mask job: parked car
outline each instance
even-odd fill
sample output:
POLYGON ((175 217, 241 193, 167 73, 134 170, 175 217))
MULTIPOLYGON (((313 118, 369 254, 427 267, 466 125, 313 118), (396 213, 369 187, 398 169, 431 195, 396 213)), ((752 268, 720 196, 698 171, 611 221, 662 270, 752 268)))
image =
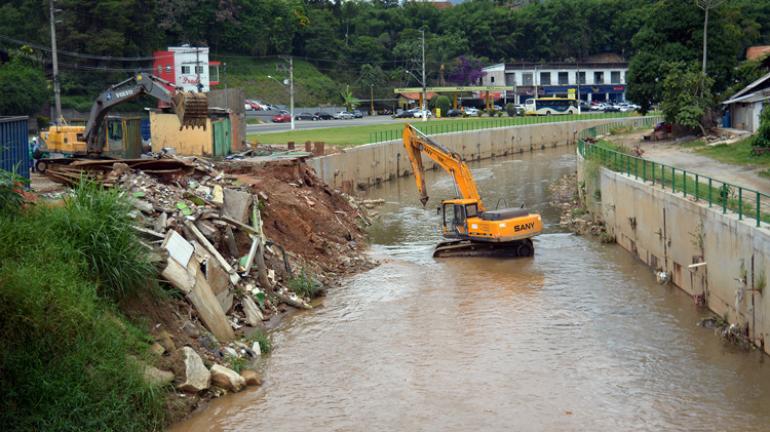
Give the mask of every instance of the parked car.
POLYGON ((355 110, 351 113, 354 115, 354 118, 363 118, 363 113, 359 110, 355 110))
POLYGON ((515 104, 514 106, 515 112, 517 116, 524 116, 526 113, 526 109, 524 105, 519 104, 515 104))
POLYGON ((412 110, 405 110, 393 115, 393 118, 414 118, 414 113, 418 110, 414 109, 410 109, 412 110))
POLYGON ((277 123, 291 122, 291 117, 290 113, 284 110, 282 110, 271 118, 272 122, 277 123))
POLYGON ((620 107, 616 105, 612 104, 606 104, 603 110, 603 112, 607 113, 610 112, 620 112, 620 107))
POLYGON ((354 114, 350 112, 346 111, 341 111, 337 113, 334 116, 335 119, 351 119, 355 118, 354 114))
POLYGON ((592 109, 592 105, 590 103, 581 100, 579 105, 580 107, 581 112, 587 112, 591 110, 592 109))
POLYGON ((672 126, 670 123, 666 122, 660 122, 656 124, 654 128, 654 132, 659 132, 672 133, 672 126))
POLYGON ((315 115, 307 112, 303 112, 295 116, 296 121, 297 120, 314 120, 312 121, 318 120, 318 117, 315 115))
POLYGON ((446 114, 446 117, 455 117, 462 116, 462 111, 459 109, 449 109, 446 114))
POLYGON ((389 109, 385 108, 385 109, 380 110, 378 114, 383 115, 392 115, 393 113, 394 112, 389 109))
POLYGON ((432 112, 428 110, 416 110, 413 115, 414 118, 425 118, 423 117, 431 118, 432 116, 432 112))
POLYGON ((479 116, 481 115, 481 111, 475 108, 471 107, 464 107, 464 113, 469 116, 479 116))
POLYGON ((332 114, 324 112, 316 112, 314 115, 320 120, 330 120, 334 119, 334 116, 332 114))

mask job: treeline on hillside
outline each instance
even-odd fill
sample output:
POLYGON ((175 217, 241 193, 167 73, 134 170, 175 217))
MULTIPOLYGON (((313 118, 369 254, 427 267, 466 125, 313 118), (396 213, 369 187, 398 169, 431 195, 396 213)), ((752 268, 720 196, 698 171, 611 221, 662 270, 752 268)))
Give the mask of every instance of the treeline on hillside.
MULTIPOLYGON (((149 66, 151 60, 118 60, 114 57, 148 57, 153 50, 183 43, 210 47, 213 55, 226 54, 258 58, 288 54, 307 59, 342 85, 349 84, 361 95, 373 88, 381 95, 387 94, 389 85, 417 85, 417 80, 405 71, 418 72, 420 63, 421 30, 425 30, 428 82, 468 84, 480 64, 504 61, 528 61, 579 60, 597 53, 614 52, 632 59, 631 90, 640 103, 660 101, 665 65, 672 62, 698 63, 702 47, 703 11, 691 0, 472 0, 441 10, 430 3, 390 0, 59 0, 58 37, 64 94, 93 97, 99 90, 135 69, 149 66), (78 56, 74 53, 88 53, 90 57, 78 56)), ((729 0, 711 12, 709 28, 709 66, 717 93, 735 82, 734 69, 746 46, 766 42, 770 33, 770 0, 729 0)), ((0 8, 0 46, 12 54, 22 40, 34 44, 32 57, 48 69, 46 47, 49 42, 47 2, 36 0, 8 0, 0 8)))

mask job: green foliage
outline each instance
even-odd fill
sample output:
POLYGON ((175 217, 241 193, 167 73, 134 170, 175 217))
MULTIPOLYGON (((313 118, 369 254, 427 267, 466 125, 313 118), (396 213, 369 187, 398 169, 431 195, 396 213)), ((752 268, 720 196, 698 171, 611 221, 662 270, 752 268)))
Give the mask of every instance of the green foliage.
POLYGON ((59 227, 61 234, 71 240, 72 244, 87 260, 99 287, 99 295, 117 300, 155 281, 147 276, 153 274, 154 268, 148 259, 147 250, 141 245, 132 228, 132 221, 128 214, 132 207, 127 198, 117 189, 105 189, 100 185, 88 182, 82 182, 66 202, 67 219, 60 221, 59 227))
POLYGON ((507 103, 504 108, 509 117, 512 117, 516 116, 516 109, 514 104, 512 103, 507 103))
MULTIPOLYGON (((92 264, 95 251, 84 249, 83 228, 75 225, 98 226, 91 219, 105 216, 103 205, 69 204, 63 207, 34 207, 16 215, 0 214, 0 264, 0 388, 4 389, 0 403, 0 422, 5 430, 101 431, 108 430, 142 431, 162 429, 163 423, 163 394, 159 388, 146 384, 142 378, 139 364, 128 356, 148 360, 146 336, 122 318, 108 298, 99 293, 113 292, 102 272, 92 264)), ((123 243, 119 233, 107 228, 94 238, 117 246, 123 243)), ((122 266, 143 265, 128 260, 122 266)))
POLYGON ((17 211, 21 206, 23 202, 23 198, 19 192, 22 187, 28 183, 27 179, 16 174, 16 172, 11 172, 3 170, 0 170, 0 213, 4 212, 9 213, 17 211))
POLYGON ((360 104, 360 100, 354 96, 351 90, 349 85, 346 85, 344 90, 340 91, 340 97, 341 95, 343 105, 345 106, 347 111, 352 111, 360 104))
POLYGON ((440 109, 442 116, 446 116, 447 113, 451 107, 451 103, 449 97, 443 95, 439 95, 434 97, 430 102, 432 107, 440 109))
POLYGON ((247 361, 244 357, 239 357, 227 356, 228 363, 228 367, 237 373, 239 373, 244 370, 247 365, 247 361))
POLYGON ((259 344, 261 353, 263 354, 269 354, 272 350, 272 343, 270 338, 268 334, 264 330, 260 328, 256 328, 252 334, 248 335, 247 339, 252 342, 256 342, 259 344))
POLYGON ((753 144, 754 146, 765 147, 770 147, 770 105, 765 105, 761 113, 760 121, 760 125, 757 133, 754 137, 753 144))
POLYGON ((45 76, 40 68, 25 64, 18 60, 14 60, 4 65, 0 65, 0 115, 30 115, 39 111, 48 97, 48 88, 45 76))
POLYGON ((694 65, 688 66, 682 63, 673 63, 668 65, 668 70, 663 85, 664 91, 661 106, 667 121, 677 124, 692 130, 700 129, 705 136, 705 128, 710 126, 707 115, 713 105, 713 98, 711 94, 713 79, 703 76, 700 70, 694 65))
POLYGON ((312 299, 322 292, 322 287, 319 281, 307 274, 305 270, 303 269, 300 274, 288 280, 287 285, 289 289, 290 289, 299 296, 312 299))

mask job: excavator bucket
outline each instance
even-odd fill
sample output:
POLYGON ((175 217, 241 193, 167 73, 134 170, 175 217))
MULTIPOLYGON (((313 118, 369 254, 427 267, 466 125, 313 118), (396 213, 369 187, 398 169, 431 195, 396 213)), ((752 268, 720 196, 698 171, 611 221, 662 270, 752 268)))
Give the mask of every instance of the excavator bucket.
POLYGON ((173 97, 173 101, 174 109, 180 121, 181 128, 192 128, 199 127, 206 128, 206 121, 208 117, 208 101, 205 93, 187 92, 177 92, 173 97))

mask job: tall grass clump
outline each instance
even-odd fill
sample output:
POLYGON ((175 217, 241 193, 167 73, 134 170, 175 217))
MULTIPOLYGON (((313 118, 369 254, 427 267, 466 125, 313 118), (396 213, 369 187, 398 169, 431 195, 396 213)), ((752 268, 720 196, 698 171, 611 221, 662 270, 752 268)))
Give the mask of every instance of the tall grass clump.
POLYGON ((321 294, 322 290, 322 287, 319 281, 307 274, 305 270, 303 269, 300 274, 291 278, 287 282, 287 287, 299 296, 309 298, 311 299, 321 294))
POLYGON ((120 191, 113 189, 108 190, 95 183, 82 181, 71 198, 67 200, 65 219, 59 222, 63 232, 88 262, 102 295, 117 299, 147 285, 147 276, 153 272, 153 267, 148 258, 147 250, 140 244, 132 227, 132 221, 128 214, 132 209, 132 205, 120 191))
POLYGON ((136 242, 125 215, 127 204, 116 192, 106 192, 92 185, 84 185, 61 207, 37 207, 0 212, 0 390, 0 422, 3 430, 99 431, 106 430, 144 431, 162 429, 164 399, 162 390, 143 381, 140 364, 134 359, 147 359, 145 335, 125 320, 117 309, 114 297, 140 288, 140 281, 131 266, 146 270, 146 265, 136 249, 136 242))

